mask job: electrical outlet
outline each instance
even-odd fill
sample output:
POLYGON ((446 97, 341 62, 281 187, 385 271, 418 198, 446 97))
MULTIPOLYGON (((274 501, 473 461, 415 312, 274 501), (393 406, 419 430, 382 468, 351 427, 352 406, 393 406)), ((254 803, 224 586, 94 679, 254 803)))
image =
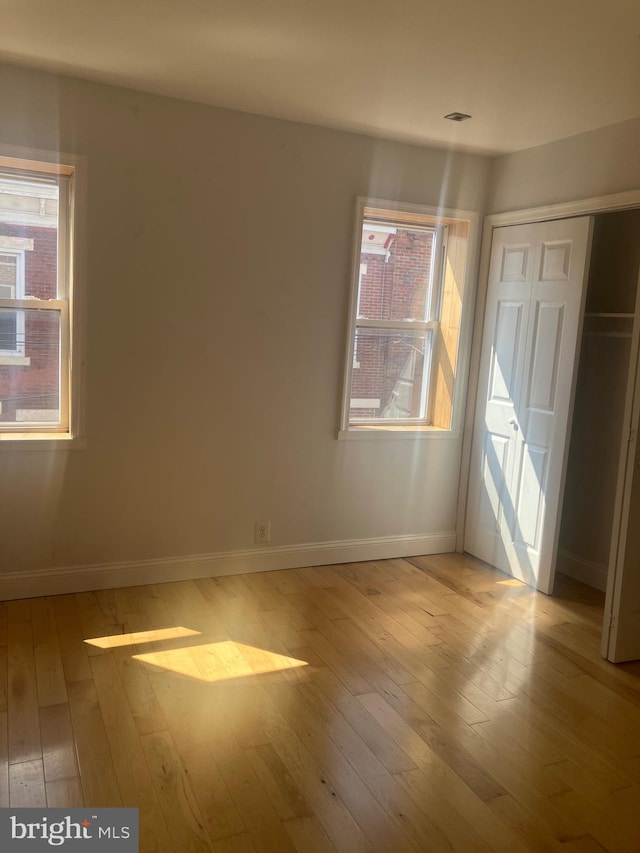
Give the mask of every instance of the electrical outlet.
POLYGON ((257 521, 255 524, 255 544, 270 544, 270 521, 257 521))

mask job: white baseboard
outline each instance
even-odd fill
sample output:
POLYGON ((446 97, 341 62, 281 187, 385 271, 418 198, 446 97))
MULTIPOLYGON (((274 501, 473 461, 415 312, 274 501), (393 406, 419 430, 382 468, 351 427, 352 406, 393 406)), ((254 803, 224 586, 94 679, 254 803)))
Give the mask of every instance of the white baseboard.
POLYGON ((0 573, 0 600, 6 600, 193 579, 323 565, 450 552, 455 549, 455 531, 433 534, 383 537, 359 540, 350 540, 253 549, 171 558, 67 567, 57 567, 33 571, 0 573))
POLYGON ((556 567, 557 571, 591 587, 601 591, 606 592, 607 583, 608 567, 604 565, 590 561, 562 549, 558 551, 556 567))

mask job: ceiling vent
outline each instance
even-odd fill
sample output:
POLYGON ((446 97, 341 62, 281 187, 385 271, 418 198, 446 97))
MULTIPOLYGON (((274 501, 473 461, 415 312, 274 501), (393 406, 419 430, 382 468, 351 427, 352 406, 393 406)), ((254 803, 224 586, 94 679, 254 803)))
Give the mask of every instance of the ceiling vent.
POLYGON ((471 115, 460 112, 453 112, 444 116, 444 118, 453 121, 457 122, 461 122, 471 118, 471 115))

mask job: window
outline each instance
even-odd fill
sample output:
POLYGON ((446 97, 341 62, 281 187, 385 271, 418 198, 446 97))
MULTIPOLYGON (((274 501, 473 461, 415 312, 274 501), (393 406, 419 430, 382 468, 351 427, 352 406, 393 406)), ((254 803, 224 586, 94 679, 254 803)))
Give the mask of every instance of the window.
POLYGON ((71 437, 71 267, 70 262, 72 167, 0 156, 0 439, 49 438, 71 437))
POLYGON ((343 415, 343 430, 361 431, 368 430, 447 430, 451 429, 467 248, 471 220, 411 206, 401 208, 361 199, 359 203, 354 269, 351 317, 343 415))

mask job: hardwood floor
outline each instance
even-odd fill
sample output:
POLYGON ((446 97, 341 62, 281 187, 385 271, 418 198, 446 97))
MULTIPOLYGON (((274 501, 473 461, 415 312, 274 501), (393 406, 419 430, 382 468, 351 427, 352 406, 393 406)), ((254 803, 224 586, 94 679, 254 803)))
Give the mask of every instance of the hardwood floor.
POLYGON ((136 806, 140 808, 141 852, 275 853, 497 851, 640 851, 640 663, 614 667, 599 658, 602 595, 565 578, 553 599, 538 594, 470 557, 440 555, 174 583, 0 603, 0 806, 136 806))

